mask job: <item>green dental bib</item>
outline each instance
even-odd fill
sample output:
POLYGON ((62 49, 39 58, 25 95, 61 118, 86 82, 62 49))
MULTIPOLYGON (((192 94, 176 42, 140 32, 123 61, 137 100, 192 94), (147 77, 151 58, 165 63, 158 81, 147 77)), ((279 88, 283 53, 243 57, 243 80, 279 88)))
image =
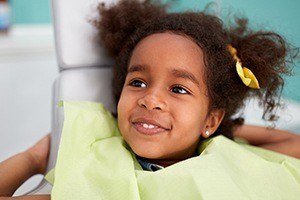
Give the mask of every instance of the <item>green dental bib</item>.
POLYGON ((202 143, 199 147, 200 156, 191 158, 154 172, 143 171, 136 159, 134 154, 125 142, 120 134, 115 120, 112 116, 101 104, 89 102, 63 102, 65 120, 61 140, 55 171, 47 175, 48 180, 52 179, 53 186, 51 199, 58 200, 95 200, 99 199, 108 200, 177 200, 226 199, 230 200, 239 199, 261 199, 265 200, 288 199, 300 200, 300 160, 287 156, 252 146, 239 144, 222 136, 218 136, 202 143))

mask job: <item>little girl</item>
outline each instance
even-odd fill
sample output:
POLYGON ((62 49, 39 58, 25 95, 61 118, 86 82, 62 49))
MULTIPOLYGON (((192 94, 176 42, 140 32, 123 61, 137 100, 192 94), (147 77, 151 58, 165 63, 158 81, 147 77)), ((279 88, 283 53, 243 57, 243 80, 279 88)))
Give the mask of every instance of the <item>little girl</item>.
MULTIPOLYGON (((238 19, 235 27, 224 27, 220 19, 203 12, 167 13, 165 5, 144 1, 124 0, 109 8, 104 5, 99 6, 101 20, 93 23, 98 27, 101 41, 115 59, 114 93, 117 104, 117 114, 118 130, 112 116, 99 104, 87 102, 63 102, 65 113, 65 121, 55 173, 55 180, 50 180, 54 185, 51 198, 56 199, 277 199, 297 199, 300 194, 300 161, 284 155, 253 147, 236 143, 230 140, 235 136, 242 136, 251 143, 259 145, 261 136, 254 140, 247 130, 256 131, 255 127, 240 128, 243 123, 241 110, 247 97, 259 97, 264 108, 264 119, 273 121, 277 118, 274 112, 279 104, 280 91, 283 84, 282 75, 290 72, 290 63, 285 60, 294 54, 282 37, 275 33, 262 31, 254 32, 248 29, 246 20, 238 19), (205 140, 203 139, 218 135, 224 135, 205 140)), ((261 135, 268 137, 270 130, 261 135)), ((39 200, 49 197, 39 196, 39 200)), ((285 152, 279 147, 279 152, 285 152)))

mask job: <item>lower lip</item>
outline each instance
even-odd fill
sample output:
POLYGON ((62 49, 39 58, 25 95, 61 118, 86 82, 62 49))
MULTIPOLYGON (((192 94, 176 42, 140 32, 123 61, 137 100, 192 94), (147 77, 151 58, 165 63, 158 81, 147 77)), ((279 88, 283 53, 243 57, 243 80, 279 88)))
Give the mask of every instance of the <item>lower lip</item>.
POLYGON ((145 135, 156 135, 164 132, 168 130, 161 128, 156 128, 148 129, 144 127, 143 126, 142 124, 138 123, 133 123, 133 127, 139 132, 145 135))

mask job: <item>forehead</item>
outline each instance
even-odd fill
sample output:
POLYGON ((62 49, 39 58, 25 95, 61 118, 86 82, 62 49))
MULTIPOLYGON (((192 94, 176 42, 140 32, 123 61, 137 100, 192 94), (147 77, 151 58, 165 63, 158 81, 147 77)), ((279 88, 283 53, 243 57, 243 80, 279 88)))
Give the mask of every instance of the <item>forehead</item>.
POLYGON ((170 67, 174 68, 178 67, 183 68, 192 72, 193 73, 197 73, 203 74, 204 67, 203 54, 202 50, 196 43, 186 36, 180 35, 173 33, 166 32, 164 33, 159 33, 153 34, 145 38, 138 43, 134 49, 130 60, 129 67, 133 64, 138 64, 156 67, 157 66, 161 71, 163 67, 170 67))

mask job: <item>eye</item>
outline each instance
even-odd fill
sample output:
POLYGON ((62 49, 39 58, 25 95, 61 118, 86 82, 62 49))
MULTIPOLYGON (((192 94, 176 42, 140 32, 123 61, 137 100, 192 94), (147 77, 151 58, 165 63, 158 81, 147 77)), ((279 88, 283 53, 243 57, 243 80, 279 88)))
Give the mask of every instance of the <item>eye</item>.
POLYGON ((174 85, 171 89, 171 90, 173 93, 184 94, 190 94, 190 92, 188 90, 181 86, 177 85, 175 87, 174 85))
POLYGON ((135 87, 140 87, 145 88, 146 86, 146 85, 143 81, 139 80, 134 80, 130 82, 129 85, 135 87))

